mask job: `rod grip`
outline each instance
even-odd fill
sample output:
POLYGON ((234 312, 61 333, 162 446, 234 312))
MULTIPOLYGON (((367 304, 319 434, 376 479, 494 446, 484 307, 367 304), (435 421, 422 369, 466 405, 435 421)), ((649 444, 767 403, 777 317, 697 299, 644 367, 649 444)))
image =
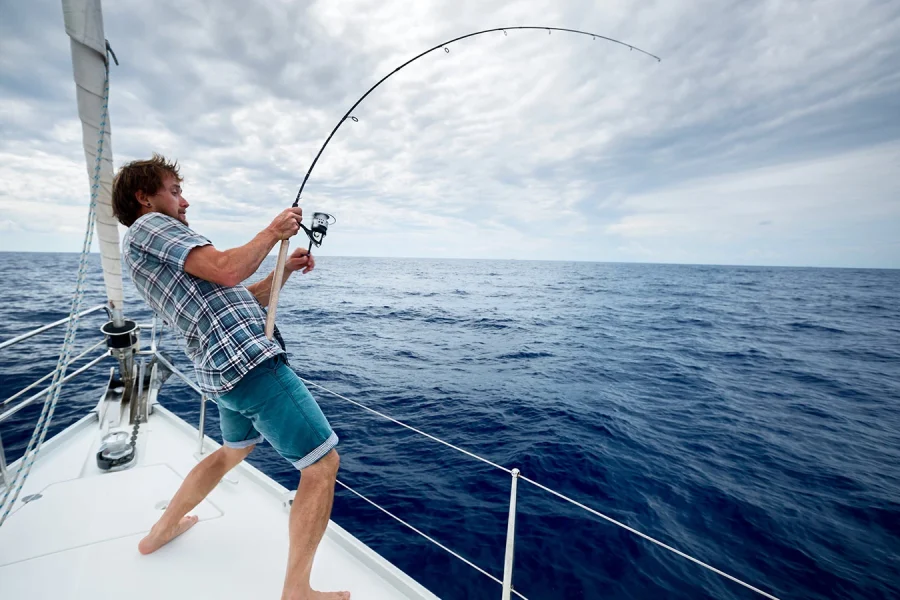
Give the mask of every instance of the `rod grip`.
POLYGON ((270 293, 268 309, 265 327, 265 335, 269 340, 273 340, 276 313, 279 296, 282 285, 284 269, 289 249, 289 239, 282 240, 276 265, 273 277, 272 287, 270 293))

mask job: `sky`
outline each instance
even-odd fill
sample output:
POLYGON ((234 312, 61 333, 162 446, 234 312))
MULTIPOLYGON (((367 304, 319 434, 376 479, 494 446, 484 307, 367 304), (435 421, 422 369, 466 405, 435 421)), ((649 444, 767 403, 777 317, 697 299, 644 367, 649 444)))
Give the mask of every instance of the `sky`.
MULTIPOLYGON (((327 211, 337 218, 318 254, 329 255, 900 268, 900 3, 890 0, 624 2, 536 0, 503 3, 446 1, 106 0, 103 5, 106 36, 121 63, 111 71, 110 111, 114 165, 160 153, 180 162, 190 225, 222 249, 244 244, 292 202, 314 156, 345 111, 375 82, 418 53, 440 42, 481 29, 530 25, 584 29, 658 54, 661 62, 621 45, 563 32, 515 31, 472 37, 430 54, 394 75, 367 98, 337 132, 310 176, 301 203, 306 213, 327 211)), ((90 193, 60 0, 0 0, 0 251, 80 251, 90 193)))

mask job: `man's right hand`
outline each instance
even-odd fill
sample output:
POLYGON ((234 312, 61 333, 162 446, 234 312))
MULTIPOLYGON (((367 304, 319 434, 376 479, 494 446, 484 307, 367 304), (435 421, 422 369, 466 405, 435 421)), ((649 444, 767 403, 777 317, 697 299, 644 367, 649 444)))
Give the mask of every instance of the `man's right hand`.
POLYGON ((285 210, 276 217, 268 227, 280 240, 285 240, 297 234, 300 229, 300 223, 302 220, 302 209, 298 207, 293 207, 285 210))

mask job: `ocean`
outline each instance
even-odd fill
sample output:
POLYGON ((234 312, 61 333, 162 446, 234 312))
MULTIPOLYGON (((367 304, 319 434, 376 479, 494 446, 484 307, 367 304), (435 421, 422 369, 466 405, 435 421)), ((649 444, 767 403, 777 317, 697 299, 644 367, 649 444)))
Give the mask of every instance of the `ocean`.
MULTIPOLYGON (((352 258, 321 256, 313 274, 291 278, 282 295, 278 316, 294 369, 305 378, 522 474, 782 598, 900 598, 900 271, 520 261, 352 258)), ((313 387, 314 393, 341 439, 341 480, 486 570, 501 578, 510 477, 313 387)), ((520 481, 514 587, 530 599, 751 598, 756 594, 520 481)), ((331 518, 444 599, 500 598, 500 586, 340 488, 331 518)), ((68 315, 78 255, 1 253, 0 264, 0 341, 68 315)), ((53 369, 64 331, 60 328, 0 353, 0 401, 53 369)), ((109 364, 67 383, 52 432, 71 424, 98 401, 109 364)), ((0 427, 9 461, 21 454, 40 409, 34 405, 0 427)), ((163 404, 196 426, 199 420, 198 396, 172 377, 160 394, 163 404)), ((287 487, 296 486, 297 472, 265 444, 249 461, 287 487)), ((98 257, 93 255, 85 307, 104 302, 98 257)), ((151 317, 127 282, 127 316, 145 322, 151 317)), ((83 319, 77 348, 97 338, 101 314, 83 319)), ((191 369, 175 337, 166 332, 162 347, 184 368, 191 369)), ((206 432, 218 436, 215 408, 206 432)))

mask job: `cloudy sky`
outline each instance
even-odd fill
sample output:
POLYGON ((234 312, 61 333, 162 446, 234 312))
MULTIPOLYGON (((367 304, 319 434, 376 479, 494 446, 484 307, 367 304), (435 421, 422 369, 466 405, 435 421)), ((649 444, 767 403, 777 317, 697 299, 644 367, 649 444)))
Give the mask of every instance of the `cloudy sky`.
MULTIPOLYGON (((337 218, 320 255, 438 257, 885 267, 900 266, 900 3, 890 0, 624 2, 534 0, 502 3, 424 1, 105 0, 105 32, 122 65, 112 68, 111 109, 114 164, 160 152, 181 162, 191 225, 223 248, 243 244, 292 201, 314 155, 340 117, 368 87, 408 58, 444 40, 477 30, 503 26, 536 25, 583 29, 619 39, 663 57, 661 62, 613 43, 557 32, 517 31, 474 37, 423 58, 388 80, 355 111, 359 123, 346 122, 324 153, 304 190, 303 209, 331 211, 337 218)), ((0 1, 0 251, 79 251, 89 195, 69 52, 59 0, 0 1)))

